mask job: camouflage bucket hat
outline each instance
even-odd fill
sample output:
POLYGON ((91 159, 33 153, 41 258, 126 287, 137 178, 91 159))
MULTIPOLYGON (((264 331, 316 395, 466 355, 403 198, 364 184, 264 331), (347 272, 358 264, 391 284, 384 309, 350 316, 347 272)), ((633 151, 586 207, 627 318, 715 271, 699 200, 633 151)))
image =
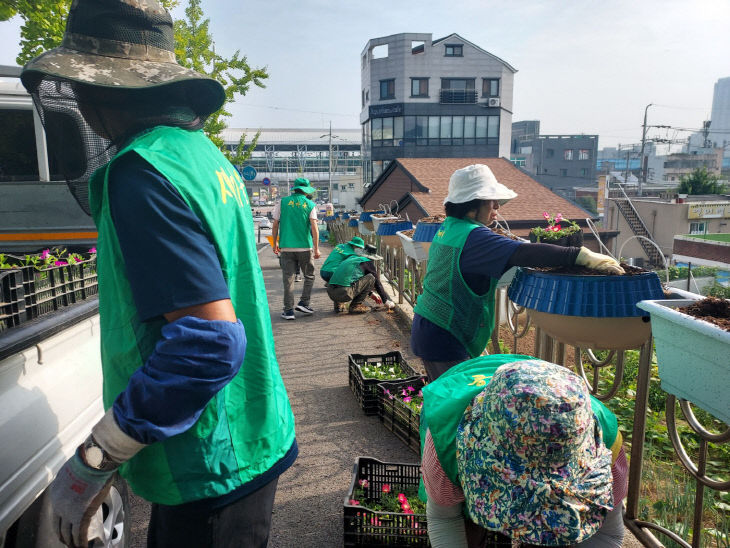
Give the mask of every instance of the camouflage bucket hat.
POLYGON ((66 80, 100 87, 135 90, 175 85, 184 87, 191 107, 199 117, 204 117, 219 109, 225 99, 224 89, 219 82, 176 63, 174 48, 173 23, 169 13, 156 0, 74 0, 70 8, 66 28, 61 46, 44 53, 26 64, 21 75, 22 84, 32 93, 44 78, 66 80))
POLYGON ((456 460, 469 514, 476 523, 488 529, 507 533, 515 540, 537 545, 552 546, 576 544, 594 535, 613 506, 611 452, 603 443, 600 425, 594 416, 587 387, 582 379, 564 367, 540 360, 525 360, 506 364, 498 368, 490 382, 465 411, 457 430, 456 443, 456 460))

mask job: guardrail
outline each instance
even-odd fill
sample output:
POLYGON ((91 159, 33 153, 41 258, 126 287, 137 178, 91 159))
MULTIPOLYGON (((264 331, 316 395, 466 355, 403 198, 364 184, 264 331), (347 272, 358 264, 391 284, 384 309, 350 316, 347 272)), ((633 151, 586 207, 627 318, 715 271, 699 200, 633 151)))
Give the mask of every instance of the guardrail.
MULTIPOLYGON (((647 416, 650 411, 649 404, 650 388, 656 394, 656 380, 652 378, 653 342, 651 336, 639 349, 639 360, 633 411, 633 427, 630 439, 630 463, 628 487, 624 517, 625 525, 643 545, 655 548, 664 546, 656 535, 665 536, 671 543, 686 548, 714 545, 728 547, 729 516, 724 531, 702 526, 706 516, 705 507, 709 492, 730 491, 730 462, 725 462, 721 470, 727 480, 708 477, 708 443, 727 446, 730 442, 730 425, 722 432, 712 431, 698 421, 691 408, 691 403, 666 393, 666 406, 664 412, 668 438, 671 442, 675 459, 683 468, 677 467, 689 482, 694 481, 695 494, 693 507, 687 509, 692 522, 681 535, 664 525, 649 521, 644 515, 646 508, 640 507, 643 490, 642 472, 648 459, 646 453, 647 416), (695 462, 686 447, 687 435, 696 440, 697 448, 694 452, 695 462), (685 425, 680 432, 679 421, 685 425)), ((526 336, 532 328, 535 334, 534 356, 572 368, 586 380, 592 392, 598 399, 608 402, 615 398, 626 374, 627 351, 610 351, 605 357, 590 349, 567 345, 554 339, 532 324, 528 311, 512 302, 506 297, 506 288, 496 290, 495 325, 504 325, 512 341, 499 341, 499 328, 492 333, 491 351, 498 354, 508 345, 515 354, 518 340, 526 336)), ((376 235, 360 235, 356 228, 337 221, 328 225, 338 244, 349 240, 352 236, 359 235, 368 243, 375 245, 384 259, 381 272, 397 294, 397 303, 407 302, 413 307, 422 290, 426 261, 418 263, 404 254, 402 249, 383 246, 376 235)), ((679 292, 686 298, 689 292, 679 292)))

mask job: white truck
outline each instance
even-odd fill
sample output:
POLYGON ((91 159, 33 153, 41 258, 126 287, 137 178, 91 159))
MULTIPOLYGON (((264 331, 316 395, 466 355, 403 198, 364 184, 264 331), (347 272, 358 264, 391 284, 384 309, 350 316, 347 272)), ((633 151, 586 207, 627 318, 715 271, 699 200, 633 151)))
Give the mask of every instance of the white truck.
MULTIPOLYGON (((15 325, 0 321, 0 548, 43 547, 61 546, 52 531, 47 489, 61 466, 73 453, 103 414, 98 311, 98 299, 91 297, 15 325)), ((91 219, 84 214, 63 182, 51 180, 45 135, 31 101, 18 81, 19 67, 0 67, 0 120, 7 122, 0 126, 0 133, 6 133, 5 138, 0 137, 0 252, 36 251, 55 245, 94 244, 96 236, 91 219), (22 139, 31 150, 18 150, 18 139, 22 139)), ((118 477, 94 521, 91 546, 124 547, 130 544, 130 511, 126 484, 118 477)), ((0 292, 0 304, 8 297, 0 292)))

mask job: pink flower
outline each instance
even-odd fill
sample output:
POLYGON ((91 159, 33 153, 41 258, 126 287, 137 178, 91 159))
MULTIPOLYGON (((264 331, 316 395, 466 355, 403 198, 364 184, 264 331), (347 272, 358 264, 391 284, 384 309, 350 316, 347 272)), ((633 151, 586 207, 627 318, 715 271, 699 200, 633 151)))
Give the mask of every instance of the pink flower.
POLYGON ((382 492, 385 493, 389 493, 391 492, 391 488, 390 484, 386 484, 388 483, 382 485, 382 492))
POLYGON ((547 220, 550 218, 550 214, 549 216, 548 212, 544 211, 543 213, 543 217, 547 220))
POLYGON ((407 396, 403 398, 403 402, 408 403, 410 403, 412 400, 413 399, 409 396, 407 396))
POLYGON ((412 386, 409 386, 405 389, 409 392, 414 392, 415 390, 416 389, 412 386))
POLYGON ((366 488, 369 486, 369 483, 367 479, 361 479, 360 481, 359 479, 359 484, 361 487, 366 488))
POLYGON ((398 501, 401 503, 403 503, 407 501, 407 499, 404 493, 399 493, 398 496, 398 501))
POLYGON ((563 217, 561 213, 558 213, 555 218, 555 222, 560 223, 563 219, 563 217))
POLYGON ((93 247, 88 250, 89 253, 97 253, 97 251, 95 247, 93 247))
POLYGON ((404 396, 408 396, 408 393, 404 388, 401 392, 402 395, 404 396))
POLYGON ((50 254, 50 250, 48 249, 44 249, 40 256, 40 259, 44 259, 48 258, 50 254))
POLYGON ((416 396, 419 397, 423 397, 422 390, 419 390, 416 396))
POLYGON ((60 260, 58 260, 54 262, 55 267, 56 266, 63 266, 68 265, 68 262, 60 260))
POLYGON ((350 499, 349 503, 352 505, 359 505, 359 501, 354 499, 350 499))

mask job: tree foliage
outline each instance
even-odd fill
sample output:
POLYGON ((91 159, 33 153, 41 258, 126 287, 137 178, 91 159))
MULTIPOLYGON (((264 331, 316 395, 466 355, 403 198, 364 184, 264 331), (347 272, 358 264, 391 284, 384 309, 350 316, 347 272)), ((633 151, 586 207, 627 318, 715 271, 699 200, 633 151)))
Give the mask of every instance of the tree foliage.
POLYGON ((717 176, 711 173, 704 167, 695 169, 691 174, 685 176, 680 180, 680 184, 678 188, 678 193, 692 195, 719 194, 724 192, 724 185, 719 182, 717 176))
POLYGON ((225 119, 232 115, 225 107, 235 100, 237 96, 244 96, 252 84, 264 88, 264 80, 269 76, 266 68, 252 68, 238 49, 231 58, 226 58, 216 53, 213 39, 209 29, 210 19, 205 19, 199 0, 190 0, 185 12, 186 18, 175 21, 175 53, 180 64, 219 81, 224 87, 226 99, 224 105, 207 119, 204 130, 211 139, 229 158, 235 164, 241 164, 250 155, 258 140, 260 131, 254 138, 250 146, 245 145, 245 133, 241 138, 236 151, 232 152, 225 149, 221 133, 227 126, 225 119))
MULTIPOLYGON (((190 0, 185 12, 186 18, 175 21, 175 54, 180 64, 216 79, 225 87, 226 101, 222 108, 210 116, 205 123, 204 131, 234 164, 242 164, 255 148, 260 132, 256 135, 250 145, 245 145, 245 133, 241 138, 236 150, 232 152, 225 149, 221 133, 227 126, 226 119, 232 116, 225 106, 247 92, 251 84, 265 88, 263 81, 269 76, 265 68, 251 68, 245 56, 236 51, 232 57, 227 59, 216 53, 212 36, 209 30, 209 19, 205 19, 200 0, 190 0)), ((36 56, 61 44, 71 0, 3 0, 0 4, 0 22, 19 15, 22 19, 20 44, 21 51, 16 60, 19 65, 23 65, 36 56)), ((178 4, 178 0, 161 0, 161 5, 170 10, 178 4)))

